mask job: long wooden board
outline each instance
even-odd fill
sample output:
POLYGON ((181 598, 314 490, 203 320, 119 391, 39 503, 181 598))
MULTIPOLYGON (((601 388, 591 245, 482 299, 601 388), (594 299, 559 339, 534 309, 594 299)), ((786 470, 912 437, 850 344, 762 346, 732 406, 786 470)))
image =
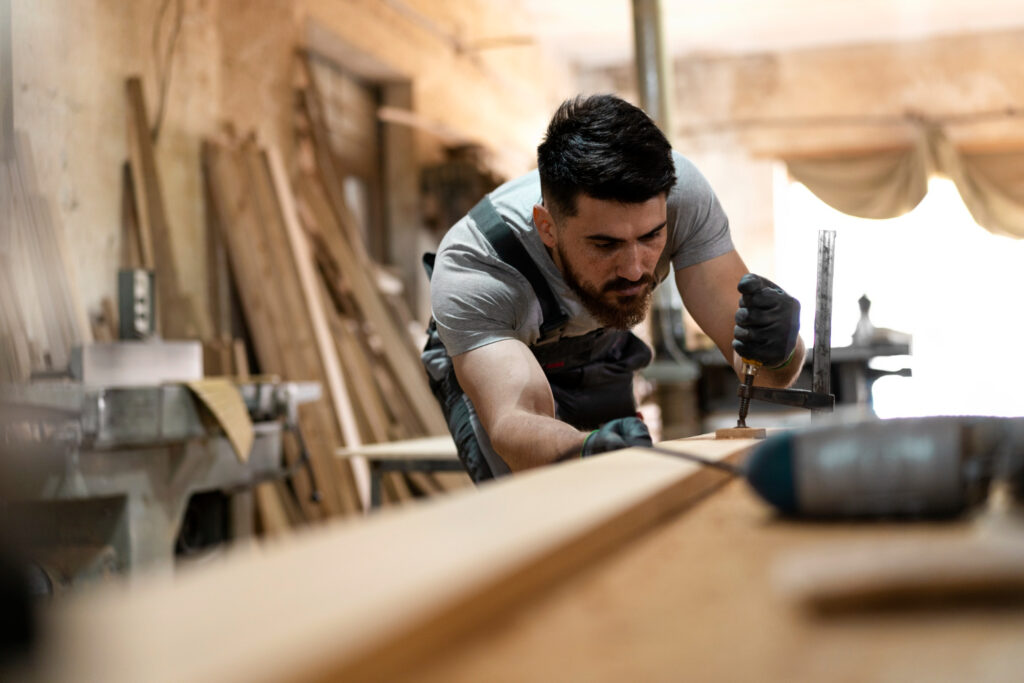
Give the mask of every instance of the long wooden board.
MULTIPOLYGON (((244 165, 236 152, 223 146, 207 141, 202 146, 204 169, 217 217, 216 224, 227 247, 232 271, 252 337, 261 372, 287 378, 300 379, 288 376, 287 353, 287 332, 289 328, 271 294, 276 294, 276 288, 270 286, 275 277, 266 261, 265 250, 256 243, 261 233, 259 214, 247 188, 248 184, 242 181, 246 176, 244 165)), ((303 471, 294 480, 305 517, 316 520, 324 511, 310 501, 311 482, 303 471)), ((309 415, 308 406, 300 406, 300 425, 305 433, 307 424, 314 433, 317 426, 309 415)), ((328 513, 337 512, 341 503, 330 497, 325 503, 328 513)), ((297 457, 295 449, 288 446, 285 453, 291 465, 297 457)), ((329 472, 330 468, 321 467, 319 472, 329 472)))
MULTIPOLYGON (((392 513, 310 531, 267 546, 259 554, 241 553, 172 579, 156 578, 136 582, 131 589, 115 586, 68 601, 53 612, 51 647, 38 658, 49 667, 43 678, 52 681, 89 680, 171 682, 385 680, 442 644, 464 636, 481 621, 520 604, 704 497, 726 480, 724 473, 650 451, 634 449, 544 468, 392 513)), ((673 447, 711 458, 736 459, 754 442, 695 440, 673 443, 673 447)))
MULTIPOLYGON (((947 602, 910 606, 889 602, 881 609, 823 615, 810 610, 785 588, 783 569, 816 553, 848 565, 835 571, 844 576, 854 563, 840 555, 869 543, 874 560, 884 560, 887 548, 905 552, 948 544, 960 547, 959 564, 984 540, 998 543, 996 529, 967 518, 938 522, 875 521, 819 522, 783 519, 739 481, 727 485, 686 515, 677 516, 607 561, 525 606, 511 619, 496 619, 477 630, 474 640, 454 643, 388 681, 426 683, 557 680, 614 683, 622 681, 752 681, 776 683, 1017 681, 1024 666, 1024 609, 1004 595, 986 602, 958 602, 955 590, 942 590, 947 602), (974 537, 975 548, 963 547, 974 537)), ((934 558, 931 568, 917 567, 918 588, 950 570, 944 558, 934 558)), ((987 560, 981 556, 970 563, 973 572, 983 568, 987 560)), ((925 551, 913 561, 926 562, 925 551)))
POLYGON ((170 227, 167 220, 165 207, 148 120, 148 116, 141 81, 137 76, 126 79, 126 91, 128 106, 128 143, 133 190, 136 198, 136 213, 144 263, 152 263, 156 271, 156 282, 158 313, 161 334, 168 338, 197 338, 206 336, 205 318, 201 318, 193 300, 183 295, 175 261, 170 227))
POLYGON ((385 357, 393 370, 426 434, 442 434, 448 431, 442 413, 429 388, 425 371, 422 366, 409 350, 408 343, 402 340, 409 335, 396 325, 379 290, 367 271, 365 264, 361 263, 334 222, 334 217, 326 208, 326 203, 319 188, 311 184, 303 184, 299 189, 300 208, 306 208, 301 214, 309 227, 321 240, 326 253, 335 262, 352 291, 352 295, 363 317, 372 325, 385 349, 385 357))

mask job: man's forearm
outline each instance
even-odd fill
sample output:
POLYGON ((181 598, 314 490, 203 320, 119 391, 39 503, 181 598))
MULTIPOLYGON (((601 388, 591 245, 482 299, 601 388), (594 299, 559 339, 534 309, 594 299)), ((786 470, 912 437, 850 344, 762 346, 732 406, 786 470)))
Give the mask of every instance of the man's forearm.
POLYGON ((580 453, 588 433, 580 431, 568 424, 552 417, 517 410, 508 413, 496 420, 487 430, 493 448, 505 461, 511 470, 516 471, 549 464, 568 454, 576 454, 580 453))

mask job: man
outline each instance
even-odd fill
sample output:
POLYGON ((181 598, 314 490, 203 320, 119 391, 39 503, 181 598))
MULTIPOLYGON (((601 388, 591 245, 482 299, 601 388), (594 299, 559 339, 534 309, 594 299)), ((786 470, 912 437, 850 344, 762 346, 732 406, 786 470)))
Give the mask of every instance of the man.
POLYGON ((757 384, 779 387, 791 385, 803 363, 804 347, 799 337, 799 303, 769 280, 750 274, 732 245, 726 216, 706 180, 688 160, 673 152, 666 138, 641 110, 611 95, 566 100, 554 115, 538 152, 538 169, 495 190, 447 232, 432 263, 431 294, 433 319, 423 359, 466 468, 475 481, 553 462, 651 442, 647 428, 637 416, 632 387, 633 373, 651 361, 651 350, 628 330, 646 317, 655 285, 667 277, 671 262, 684 306, 740 373, 741 357, 763 363, 757 384))

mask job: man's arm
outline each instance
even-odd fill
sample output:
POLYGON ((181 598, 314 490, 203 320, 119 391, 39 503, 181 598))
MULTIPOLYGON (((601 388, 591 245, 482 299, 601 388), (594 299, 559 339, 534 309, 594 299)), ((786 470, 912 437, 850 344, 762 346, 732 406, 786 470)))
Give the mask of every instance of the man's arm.
MULTIPOLYGON (((676 271, 676 283, 684 304, 696 322, 714 342, 725 358, 730 360, 737 374, 741 374, 742 360, 733 349, 733 343, 739 295, 737 288, 741 278, 749 272, 738 253, 734 250, 710 260, 676 271)), ((773 387, 787 387, 794 382, 803 365, 805 350, 803 340, 797 337, 791 360, 776 371, 762 366, 755 379, 757 385, 773 387)))
POLYGON ((504 340, 483 346, 453 357, 453 366, 460 385, 473 404, 494 449, 514 471, 552 463, 567 453, 580 452, 588 435, 555 418, 554 400, 547 379, 533 354, 526 345, 517 340, 504 340))

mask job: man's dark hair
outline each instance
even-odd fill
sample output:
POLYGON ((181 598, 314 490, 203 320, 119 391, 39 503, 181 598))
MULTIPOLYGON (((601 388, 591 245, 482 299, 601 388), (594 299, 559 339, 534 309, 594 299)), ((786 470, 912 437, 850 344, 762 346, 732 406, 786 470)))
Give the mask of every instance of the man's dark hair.
POLYGON ((577 211, 576 197, 581 193, 597 199, 631 203, 644 202, 659 194, 668 192, 676 182, 670 144, 652 120, 639 108, 613 95, 596 95, 587 97, 578 96, 562 103, 550 122, 544 139, 538 148, 538 165, 543 197, 548 210, 556 216, 575 216, 577 211))

